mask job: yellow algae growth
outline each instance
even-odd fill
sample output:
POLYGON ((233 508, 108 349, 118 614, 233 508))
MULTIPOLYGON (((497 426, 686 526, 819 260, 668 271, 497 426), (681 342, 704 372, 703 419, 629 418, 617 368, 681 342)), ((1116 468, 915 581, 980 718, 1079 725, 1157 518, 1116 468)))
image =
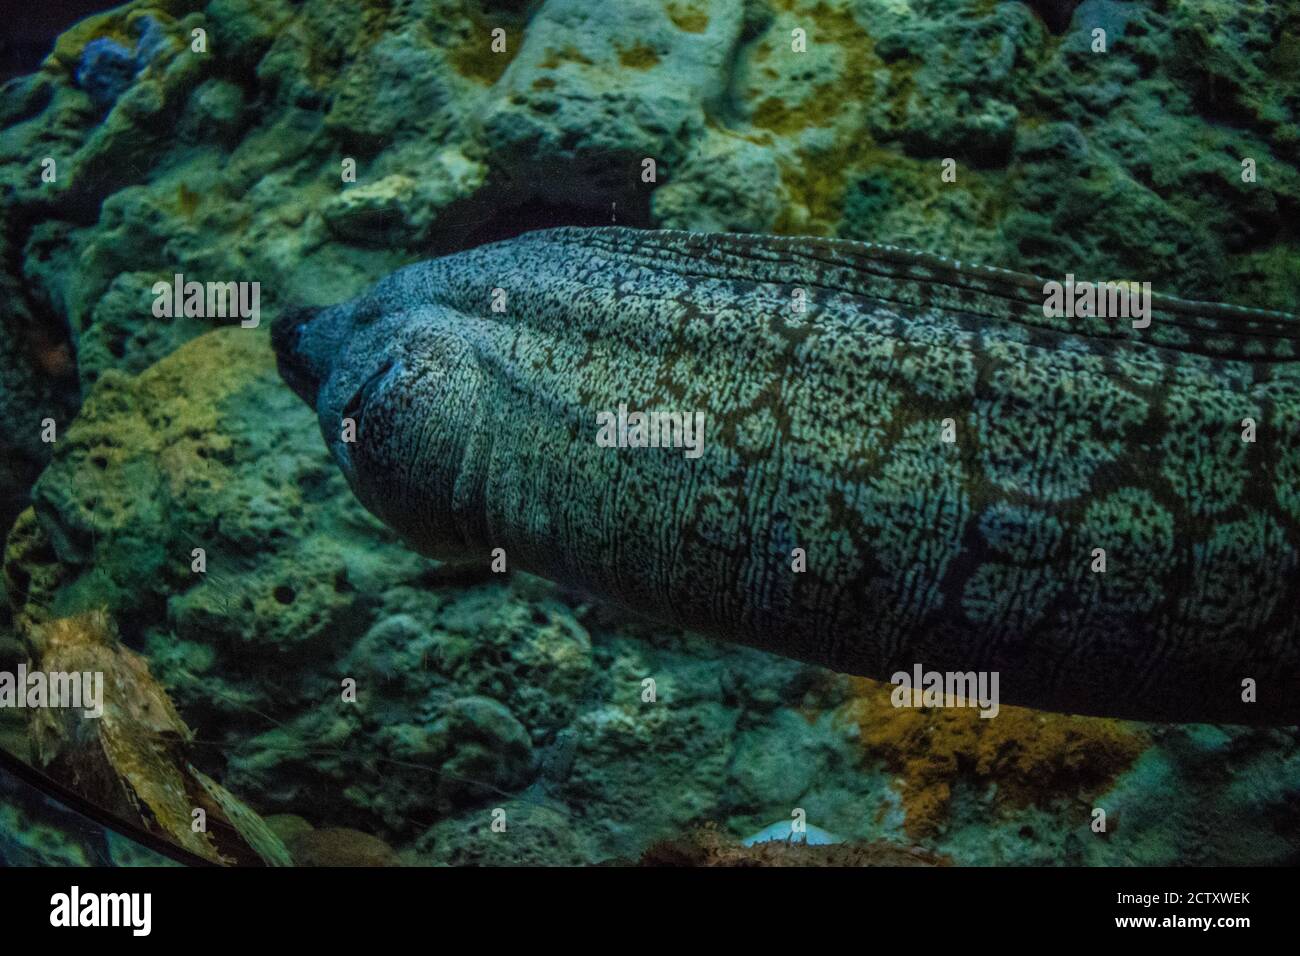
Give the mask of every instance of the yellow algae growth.
POLYGON ((975 707, 914 708, 893 706, 891 685, 854 677, 855 697, 843 708, 842 715, 857 724, 866 754, 879 759, 895 774, 906 815, 905 830, 913 839, 928 836, 941 830, 948 817, 953 786, 961 779, 980 787, 996 785, 995 805, 1014 807, 1042 805, 1056 798, 1085 797, 1100 793, 1144 751, 1150 741, 1132 723, 1111 719, 1071 716, 1003 705, 995 718, 982 718, 975 707))

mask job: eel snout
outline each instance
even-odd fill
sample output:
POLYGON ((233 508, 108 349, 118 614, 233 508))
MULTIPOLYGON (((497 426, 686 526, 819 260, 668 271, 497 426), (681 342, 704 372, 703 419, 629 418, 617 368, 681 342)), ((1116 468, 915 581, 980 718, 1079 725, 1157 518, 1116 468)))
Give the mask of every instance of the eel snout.
POLYGON ((321 371, 302 348, 305 331, 320 310, 306 307, 291 307, 275 320, 271 328, 271 343, 276 356, 278 371, 285 382, 310 406, 315 407, 317 393, 322 379, 321 371))

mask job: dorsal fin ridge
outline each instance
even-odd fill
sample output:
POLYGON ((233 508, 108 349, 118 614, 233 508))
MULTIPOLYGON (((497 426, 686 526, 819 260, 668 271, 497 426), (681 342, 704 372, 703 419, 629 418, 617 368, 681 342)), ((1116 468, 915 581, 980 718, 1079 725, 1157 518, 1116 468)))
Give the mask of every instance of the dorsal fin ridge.
POLYGON ((1252 361, 1293 360, 1300 357, 1300 315, 1151 293, 1151 325, 1138 329, 1125 318, 1048 317, 1043 309, 1047 279, 1027 273, 955 259, 900 246, 818 237, 632 229, 614 226, 593 228, 565 227, 533 235, 583 243, 653 261, 657 267, 725 278, 743 271, 756 281, 795 285, 802 283, 921 308, 942 308, 1061 332, 1252 361))

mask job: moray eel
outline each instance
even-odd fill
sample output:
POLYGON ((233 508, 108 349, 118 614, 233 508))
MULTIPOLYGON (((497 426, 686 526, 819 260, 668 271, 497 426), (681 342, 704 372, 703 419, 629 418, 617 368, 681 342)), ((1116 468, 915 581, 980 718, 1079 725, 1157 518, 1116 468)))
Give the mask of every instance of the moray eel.
POLYGON ((835 240, 607 228, 547 230, 406 267, 347 304, 285 314, 271 332, 282 376, 317 412, 324 439, 358 499, 420 552, 439 559, 488 561, 497 547, 518 567, 668 623, 852 674, 887 680, 897 671, 998 672, 1002 704, 1153 720, 1292 725, 1300 720, 1297 551, 1300 538, 1300 317, 1155 296, 1146 329, 1126 319, 1045 318, 1043 279, 891 247, 835 240), (600 415, 620 409, 703 413, 704 439, 698 458, 669 447, 607 447, 597 441, 600 415))

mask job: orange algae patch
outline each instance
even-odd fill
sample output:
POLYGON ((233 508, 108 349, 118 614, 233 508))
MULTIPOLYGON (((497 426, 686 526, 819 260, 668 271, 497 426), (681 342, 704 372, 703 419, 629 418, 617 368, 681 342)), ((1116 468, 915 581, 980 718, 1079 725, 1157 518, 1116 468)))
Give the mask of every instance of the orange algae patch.
POLYGON ((851 108, 873 89, 873 73, 884 65, 875 52, 874 39, 852 14, 819 0, 811 4, 804 0, 779 0, 777 7, 788 14, 755 49, 755 61, 764 63, 763 73, 776 78, 773 62, 787 60, 787 35, 783 32, 790 24, 807 27, 809 46, 828 45, 839 49, 842 63, 834 74, 808 86, 806 94, 796 102, 766 91, 766 86, 756 90, 751 117, 753 127, 785 137, 796 136, 805 130, 845 124, 852 134, 836 136, 837 146, 813 155, 799 149, 797 163, 782 163, 782 182, 794 208, 803 207, 797 214, 788 210, 773 226, 774 233, 832 235, 842 215, 843 197, 852 173, 864 164, 867 152, 875 148, 860 113, 851 108))
POLYGON ((709 19, 706 13, 684 3, 670 2, 666 5, 666 11, 673 24, 685 32, 694 33, 700 33, 707 29, 709 19))
POLYGON ((177 209, 186 219, 192 219, 198 208, 201 200, 201 195, 181 183, 177 190, 177 209))
POLYGON ((554 69, 567 62, 576 63, 586 66, 593 66, 593 61, 583 54, 580 50, 573 46, 568 46, 561 49, 547 48, 545 57, 538 65, 543 69, 554 69))
POLYGON ((448 51, 449 58, 454 68, 460 75, 484 84, 491 85, 499 79, 514 58, 523 42, 523 23, 514 19, 502 19, 498 22, 488 20, 470 5, 464 12, 470 26, 465 37, 448 51), (499 52, 493 49, 493 29, 505 29, 505 49, 499 52))
POLYGON ((1091 796, 1104 791, 1146 748, 1150 740, 1131 723, 1112 719, 1063 715, 1004 705, 994 718, 981 718, 977 707, 912 708, 892 706, 891 685, 854 677, 854 697, 842 708, 842 717, 857 724, 864 749, 895 774, 905 813, 905 830, 914 840, 940 831, 948 818, 953 786, 962 779, 976 786, 996 785, 995 805, 1005 807, 1043 806, 1054 799, 1091 796))
MULTIPOLYGON (((839 74, 810 87, 806 95, 798 103, 788 103, 776 96, 766 96, 754 108, 754 125, 789 135, 807 128, 830 126, 872 89, 871 72, 884 65, 875 52, 875 40, 850 13, 831 7, 820 1, 810 7, 805 7, 795 0, 782 0, 780 6, 796 18, 789 22, 807 25, 809 45, 828 43, 839 48, 843 59, 839 74)), ((766 62, 775 55, 774 39, 762 41, 756 49, 755 59, 766 62)))
POLYGON ((623 66, 635 69, 648 69, 660 63, 660 56, 652 47, 643 43, 638 43, 630 47, 619 49, 619 61, 623 66))

